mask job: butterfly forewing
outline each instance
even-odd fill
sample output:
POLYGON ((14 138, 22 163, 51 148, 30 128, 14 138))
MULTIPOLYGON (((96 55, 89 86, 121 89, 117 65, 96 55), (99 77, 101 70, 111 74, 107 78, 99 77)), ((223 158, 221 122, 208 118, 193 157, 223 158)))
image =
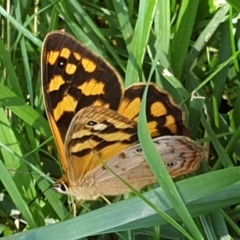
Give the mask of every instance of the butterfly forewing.
POLYGON ((66 157, 71 162, 71 166, 74 170, 74 180, 77 181, 80 179, 84 178, 85 174, 90 171, 101 165, 101 161, 106 162, 123 150, 138 142, 137 131, 137 126, 136 122, 125 117, 112 110, 102 107, 90 106, 79 111, 73 119, 69 127, 66 138, 65 145, 66 157))
POLYGON ((60 31, 56 31, 47 35, 43 43, 42 56, 42 83, 45 102, 48 117, 63 163, 65 169, 67 165, 64 155, 63 149, 65 137, 69 126, 74 115, 81 109, 90 105, 99 106, 104 106, 112 109, 117 110, 122 99, 123 93, 123 86, 121 78, 113 68, 102 58, 96 55, 70 35, 60 31))

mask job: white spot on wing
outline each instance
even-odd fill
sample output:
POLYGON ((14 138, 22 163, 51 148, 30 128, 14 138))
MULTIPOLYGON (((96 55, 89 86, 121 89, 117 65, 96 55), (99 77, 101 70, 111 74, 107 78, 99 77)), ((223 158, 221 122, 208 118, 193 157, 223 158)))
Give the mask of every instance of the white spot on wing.
POLYGON ((94 126, 93 125, 93 129, 97 131, 99 131, 103 130, 107 128, 107 125, 105 124, 98 124, 94 126))

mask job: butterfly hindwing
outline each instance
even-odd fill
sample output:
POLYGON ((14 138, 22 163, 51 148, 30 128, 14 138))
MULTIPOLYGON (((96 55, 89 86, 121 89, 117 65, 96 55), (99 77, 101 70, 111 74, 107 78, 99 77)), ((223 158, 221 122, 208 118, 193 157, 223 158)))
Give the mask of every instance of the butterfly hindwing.
MULTIPOLYGON (((102 195, 117 195, 131 191, 131 190, 108 169, 109 168, 116 174, 133 186, 136 189, 140 189, 148 185, 157 182, 147 162, 141 147, 139 143, 133 146, 119 153, 115 157, 111 158, 106 164, 108 167, 100 166, 86 174, 85 179, 92 180, 95 184, 98 192, 102 195)), ((187 137, 179 136, 164 136, 153 139, 153 142, 165 165, 171 176, 174 178, 181 176, 181 175, 190 173, 197 170, 204 156, 205 150, 201 145, 187 137)))
MULTIPOLYGON (((175 103, 170 95, 165 91, 157 87, 156 84, 150 84, 148 90, 146 102, 146 112, 148 127, 152 137, 156 137, 166 135, 189 135, 187 127, 185 125, 185 116, 181 108, 175 103)), ((143 95, 146 85, 145 83, 138 83, 133 85, 126 89, 123 100, 118 111, 122 115, 137 122, 139 116, 142 100, 143 95)))
MULTIPOLYGON (((98 188, 100 194, 107 195, 115 195, 125 193, 127 187, 120 181, 106 168, 101 164, 104 163, 117 174, 137 189, 139 189, 156 181, 147 163, 138 141, 137 128, 137 122, 129 119, 112 110, 101 107, 90 106, 79 111, 73 119, 68 131, 65 143, 67 157, 71 163, 71 168, 74 169, 74 179, 69 178, 70 181, 80 181, 94 182, 94 187, 98 188), (123 186, 119 190, 117 186, 123 186)), ((164 136, 153 139, 154 143, 166 166, 171 176, 175 178, 181 175, 189 173, 196 170, 204 156, 203 155, 204 150, 199 144, 187 137, 181 136, 164 136)))

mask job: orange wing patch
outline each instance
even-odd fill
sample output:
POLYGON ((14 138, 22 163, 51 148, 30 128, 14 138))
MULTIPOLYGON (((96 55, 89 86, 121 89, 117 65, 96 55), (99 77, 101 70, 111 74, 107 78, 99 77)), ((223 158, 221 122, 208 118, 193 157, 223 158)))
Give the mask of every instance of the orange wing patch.
POLYGON ((83 66, 85 71, 89 73, 91 73, 95 71, 97 67, 96 63, 87 58, 83 58, 81 62, 83 66))

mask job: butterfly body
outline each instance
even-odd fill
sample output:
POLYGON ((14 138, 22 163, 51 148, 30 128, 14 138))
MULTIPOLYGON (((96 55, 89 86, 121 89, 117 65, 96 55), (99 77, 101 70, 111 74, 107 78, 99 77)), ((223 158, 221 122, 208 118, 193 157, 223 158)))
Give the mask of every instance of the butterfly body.
MULTIPOLYGON (((44 96, 47 114, 60 155, 61 161, 65 174, 55 185, 55 190, 75 197, 81 200, 94 200, 101 196, 119 195, 130 191, 129 187, 113 174, 109 169, 138 190, 156 181, 142 151, 138 142, 137 125, 143 95, 146 85, 145 83, 137 83, 124 90, 122 80, 113 68, 103 59, 93 53, 71 36, 65 33, 57 31, 49 34, 45 39, 42 54, 42 76, 44 96)), ((185 124, 185 115, 181 109, 167 92, 158 88, 156 84, 150 84, 146 101, 146 108, 147 124, 155 145, 172 177, 176 177, 196 170, 204 156, 204 150, 199 144, 187 137, 189 132, 185 124)))

